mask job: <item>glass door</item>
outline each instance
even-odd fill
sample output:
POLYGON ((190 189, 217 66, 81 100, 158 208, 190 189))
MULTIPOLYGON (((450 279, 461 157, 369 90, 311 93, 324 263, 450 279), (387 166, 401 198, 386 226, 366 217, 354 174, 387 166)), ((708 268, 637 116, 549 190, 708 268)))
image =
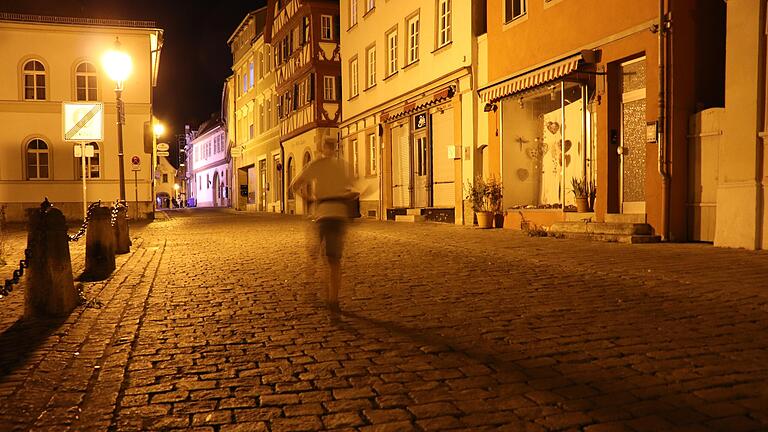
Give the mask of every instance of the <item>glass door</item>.
POLYGON ((620 156, 621 172, 621 213, 638 214, 645 214, 646 143, 646 92, 645 83, 646 79, 645 62, 645 56, 625 63, 621 64, 622 88, 621 117, 621 141, 618 151, 620 156))
POLYGON ((430 196, 429 192, 430 186, 429 178, 431 169, 431 160, 426 131, 414 134, 413 140, 412 163, 413 173, 413 208, 422 208, 430 206, 430 196))

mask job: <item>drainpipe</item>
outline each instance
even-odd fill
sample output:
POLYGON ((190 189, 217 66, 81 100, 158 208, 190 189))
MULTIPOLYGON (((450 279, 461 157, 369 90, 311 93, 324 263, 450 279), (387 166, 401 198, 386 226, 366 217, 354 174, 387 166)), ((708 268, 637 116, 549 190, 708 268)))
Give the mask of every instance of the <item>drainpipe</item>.
POLYGON ((762 132, 758 132, 759 139, 756 153, 757 167, 757 218, 755 239, 756 249, 766 249, 768 246, 763 240, 764 233, 768 227, 764 226, 765 220, 765 203, 764 192, 768 178, 764 177, 768 166, 768 160, 766 160, 765 146, 768 139, 768 110, 766 106, 768 99, 768 50, 767 46, 768 42, 768 17, 766 16, 768 10, 765 6, 765 2, 761 2, 761 6, 766 10, 762 10, 760 15, 764 31, 759 46, 759 52, 760 60, 758 64, 762 64, 762 73, 763 99, 759 104, 763 111, 763 117, 762 132))
POLYGON ((657 125, 658 129, 657 133, 658 149, 658 170, 662 180, 662 216, 661 235, 663 240, 669 240, 669 202, 670 176, 668 172, 666 153, 667 153, 666 139, 666 78, 665 63, 666 53, 664 49, 664 34, 666 30, 665 9, 665 0, 659 0, 659 9, 657 35, 658 47, 658 80, 659 84, 658 103, 658 121, 657 125))

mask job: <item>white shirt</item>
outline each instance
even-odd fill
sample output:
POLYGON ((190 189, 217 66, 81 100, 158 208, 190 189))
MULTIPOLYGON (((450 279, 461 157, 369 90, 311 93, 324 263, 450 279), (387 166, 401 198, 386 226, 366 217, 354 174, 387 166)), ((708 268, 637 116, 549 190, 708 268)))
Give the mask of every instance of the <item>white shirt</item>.
POLYGON ((332 157, 322 157, 309 163, 292 182, 290 187, 295 189, 305 184, 312 184, 316 202, 315 213, 315 219, 332 218, 349 218, 348 206, 343 199, 350 192, 351 182, 347 175, 346 168, 343 161, 332 157))

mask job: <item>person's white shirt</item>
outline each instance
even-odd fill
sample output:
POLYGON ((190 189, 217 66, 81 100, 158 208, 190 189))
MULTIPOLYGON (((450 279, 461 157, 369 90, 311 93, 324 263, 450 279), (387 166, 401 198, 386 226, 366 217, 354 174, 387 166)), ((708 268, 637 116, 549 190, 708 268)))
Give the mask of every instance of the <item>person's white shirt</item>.
POLYGON ((308 197, 315 201, 315 210, 314 215, 315 219, 334 218, 349 218, 349 208, 347 203, 352 185, 343 161, 333 157, 324 156, 309 163, 292 182, 290 187, 296 190, 306 184, 312 184, 313 197, 308 197))

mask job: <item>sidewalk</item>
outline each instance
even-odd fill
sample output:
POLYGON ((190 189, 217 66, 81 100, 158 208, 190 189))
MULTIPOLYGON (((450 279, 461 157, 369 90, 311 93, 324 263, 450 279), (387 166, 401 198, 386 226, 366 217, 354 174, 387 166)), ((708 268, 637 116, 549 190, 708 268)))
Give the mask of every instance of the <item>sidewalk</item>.
MULTIPOLYGON (((300 218, 210 210, 179 212, 130 232, 137 239, 129 254, 118 257, 118 269, 109 281, 85 285, 86 296, 99 302, 78 309, 64 322, 20 323, 11 317, 24 292, 16 291, 5 301, 0 338, 0 429, 5 430, 322 430, 396 431, 407 430, 761 431, 768 428, 768 253, 721 249, 699 244, 627 245, 529 237, 507 230, 484 230, 436 224, 361 223, 352 225, 345 254, 341 321, 331 321, 314 294, 322 288, 322 267, 308 256, 307 239, 314 237, 313 227, 300 218)), ((80 262, 78 249, 73 247, 73 263, 80 262)))

